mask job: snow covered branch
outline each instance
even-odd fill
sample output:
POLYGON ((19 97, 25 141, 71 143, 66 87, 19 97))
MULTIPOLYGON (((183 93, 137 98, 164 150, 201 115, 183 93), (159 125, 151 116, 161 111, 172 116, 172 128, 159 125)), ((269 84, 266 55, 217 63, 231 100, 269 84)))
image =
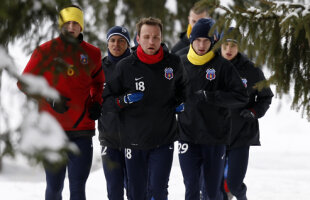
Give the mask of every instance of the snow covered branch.
MULTIPOLYGON (((48 98, 57 100, 59 98, 59 94, 54 88, 50 87, 46 80, 42 77, 36 76, 30 74, 21 76, 21 75, 17 73, 16 67, 12 58, 4 47, 0 45, 0 56, 3 60, 0 64, 0 114, 0 167, 1 165, 1 157, 8 154, 13 156, 16 154, 23 154, 36 163, 43 162, 41 163, 52 165, 62 163, 66 158, 67 152, 79 153, 79 152, 76 146, 70 142, 60 125, 51 115, 45 112, 39 112, 32 99, 27 99, 23 106, 19 106, 23 109, 17 111, 18 116, 23 115, 22 120, 20 123, 16 121, 17 116, 16 117, 13 111, 15 105, 13 103, 14 99, 13 94, 15 93, 1 83, 3 76, 9 76, 9 79, 15 80, 15 91, 17 91, 16 80, 22 85, 23 89, 28 96, 40 98, 48 98), (1 72, 6 72, 5 74, 1 72)), ((19 104, 23 104, 23 100, 19 99, 19 104)))
POLYGON ((19 145, 17 149, 24 154, 32 158, 39 158, 49 163, 61 163, 67 155, 59 152, 70 151, 77 154, 79 151, 76 145, 70 142, 59 124, 53 116, 46 112, 36 113, 37 112, 32 112, 26 115, 25 119, 20 127, 21 137, 19 145))

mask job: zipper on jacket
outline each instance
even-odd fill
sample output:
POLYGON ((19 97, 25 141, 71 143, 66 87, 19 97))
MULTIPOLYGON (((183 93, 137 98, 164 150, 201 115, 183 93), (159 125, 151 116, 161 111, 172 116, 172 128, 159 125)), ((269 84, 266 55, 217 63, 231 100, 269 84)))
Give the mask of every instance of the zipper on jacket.
POLYGON ((82 120, 83 119, 86 112, 87 106, 88 101, 90 97, 90 96, 89 94, 86 100, 84 105, 84 109, 82 113, 78 119, 75 123, 73 127, 74 128, 76 128, 82 120))

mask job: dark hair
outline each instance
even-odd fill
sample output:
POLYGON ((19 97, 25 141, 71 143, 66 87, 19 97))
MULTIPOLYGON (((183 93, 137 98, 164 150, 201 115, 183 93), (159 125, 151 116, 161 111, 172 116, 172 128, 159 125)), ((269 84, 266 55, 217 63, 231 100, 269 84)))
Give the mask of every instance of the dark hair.
POLYGON ((237 43, 237 44, 241 42, 243 36, 238 27, 229 27, 227 31, 224 32, 224 31, 220 34, 220 38, 222 41, 223 42, 232 42, 237 43))
POLYGON ((138 36, 140 36, 141 28, 144 24, 148 25, 159 26, 161 32, 162 34, 163 26, 163 25, 160 19, 151 17, 147 17, 149 18, 141 18, 139 22, 136 25, 136 31, 138 36))

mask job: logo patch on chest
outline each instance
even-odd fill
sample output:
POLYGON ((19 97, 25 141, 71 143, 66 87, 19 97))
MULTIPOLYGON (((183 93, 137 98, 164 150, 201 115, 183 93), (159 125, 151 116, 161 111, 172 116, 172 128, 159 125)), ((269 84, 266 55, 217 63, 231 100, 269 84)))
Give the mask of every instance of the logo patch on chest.
POLYGON ((242 78, 242 81, 245 87, 246 89, 247 87, 247 79, 246 78, 242 78))
POLYGON ((80 62, 83 64, 88 64, 88 55, 82 54, 80 54, 80 62))
POLYGON ((216 73, 215 69, 211 68, 210 68, 206 70, 206 79, 211 81, 215 79, 216 77, 216 73))
POLYGON ((171 67, 165 68, 164 72, 165 70, 165 78, 169 80, 173 79, 174 75, 173 73, 173 69, 171 67))

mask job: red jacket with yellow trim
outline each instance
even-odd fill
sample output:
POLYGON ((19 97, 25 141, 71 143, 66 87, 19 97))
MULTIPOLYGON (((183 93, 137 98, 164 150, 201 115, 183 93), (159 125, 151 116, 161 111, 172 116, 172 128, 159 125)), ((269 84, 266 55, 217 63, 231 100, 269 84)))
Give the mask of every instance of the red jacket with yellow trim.
POLYGON ((67 103, 69 109, 63 113, 57 113, 46 100, 39 101, 39 107, 40 111, 46 111, 55 117, 62 126, 65 131, 72 131, 95 130, 95 121, 89 118, 88 107, 95 102, 102 103, 102 97, 104 78, 104 74, 101 65, 101 54, 100 49, 86 42, 81 39, 80 43, 73 43, 65 40, 61 34, 61 36, 45 43, 36 48, 22 74, 31 73, 37 75, 42 75, 48 82, 50 86, 55 88, 61 95, 70 99, 67 103))

